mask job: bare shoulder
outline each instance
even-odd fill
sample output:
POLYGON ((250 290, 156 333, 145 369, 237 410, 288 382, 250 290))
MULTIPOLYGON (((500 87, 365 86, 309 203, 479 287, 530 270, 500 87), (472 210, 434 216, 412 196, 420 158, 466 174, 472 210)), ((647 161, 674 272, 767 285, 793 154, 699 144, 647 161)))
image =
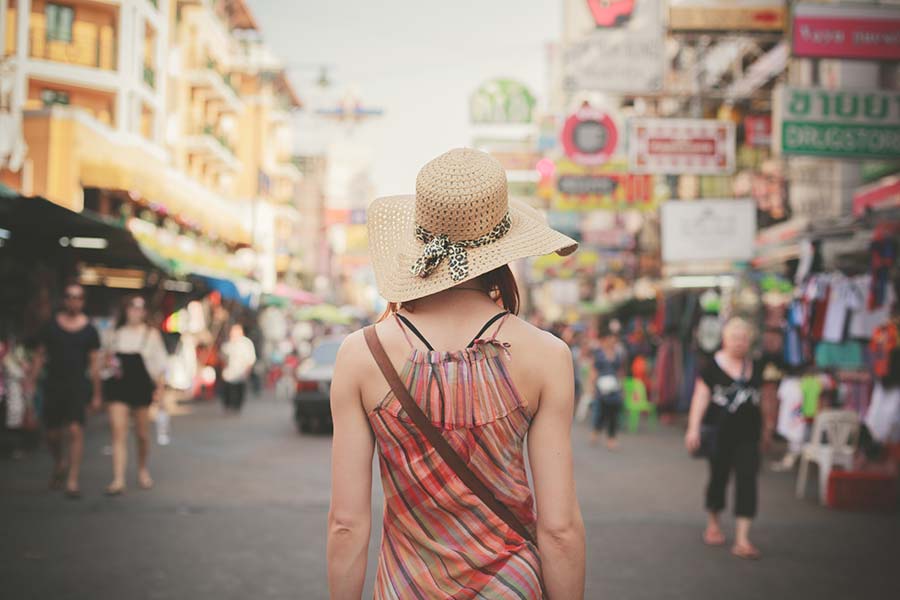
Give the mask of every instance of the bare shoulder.
POLYGON ((551 333, 537 327, 525 320, 513 315, 508 320, 509 333, 527 343, 529 348, 534 350, 528 354, 533 354, 543 359, 571 361, 571 351, 565 342, 551 333))

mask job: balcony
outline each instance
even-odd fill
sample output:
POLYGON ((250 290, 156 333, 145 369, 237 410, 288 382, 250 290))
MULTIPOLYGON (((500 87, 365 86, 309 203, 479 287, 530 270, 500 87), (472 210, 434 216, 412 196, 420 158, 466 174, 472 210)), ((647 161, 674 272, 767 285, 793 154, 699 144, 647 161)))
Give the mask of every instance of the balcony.
POLYGON ((221 101, 224 109, 239 113, 243 106, 229 75, 222 75, 215 67, 215 63, 210 62, 204 67, 191 70, 188 75, 187 79, 194 88, 204 90, 208 95, 221 101))
POLYGON ((155 70, 152 66, 144 65, 143 70, 143 79, 146 84, 151 88, 155 88, 155 70))
POLYGON ((215 163, 230 171, 237 171, 240 167, 240 163, 235 156, 230 144, 224 136, 217 133, 213 126, 207 125, 196 130, 185 138, 185 142, 188 152, 204 156, 215 163))
POLYGON ((46 28, 40 27, 32 27, 29 32, 29 56, 33 58, 74 65, 112 71, 116 70, 116 40, 113 32, 109 30, 81 31, 72 35, 71 40, 48 39, 46 28))

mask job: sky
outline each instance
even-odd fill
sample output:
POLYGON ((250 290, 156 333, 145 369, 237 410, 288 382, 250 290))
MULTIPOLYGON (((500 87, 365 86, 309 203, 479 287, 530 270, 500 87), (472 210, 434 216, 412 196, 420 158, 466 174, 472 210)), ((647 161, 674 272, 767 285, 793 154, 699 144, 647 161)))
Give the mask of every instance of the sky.
POLYGON ((370 153, 376 196, 414 192, 415 177, 422 164, 449 149, 470 144, 471 132, 468 120, 468 97, 482 82, 499 76, 522 80, 543 102, 546 88, 546 43, 558 40, 561 26, 562 0, 460 0, 455 2, 428 0, 247 0, 268 45, 289 68, 289 77, 309 109, 318 104, 333 104, 345 92, 354 91, 366 106, 384 109, 384 115, 352 129, 321 124, 309 111, 298 119, 299 150, 321 150, 325 139, 345 138, 370 153), (324 92, 315 86, 321 64, 327 66, 334 86, 324 92))

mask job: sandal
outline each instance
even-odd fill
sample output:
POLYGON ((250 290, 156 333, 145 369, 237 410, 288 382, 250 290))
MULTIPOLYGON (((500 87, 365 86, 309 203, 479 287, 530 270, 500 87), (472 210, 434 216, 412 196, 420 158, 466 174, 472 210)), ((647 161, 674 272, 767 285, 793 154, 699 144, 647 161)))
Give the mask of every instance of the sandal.
POLYGON ((123 484, 118 486, 114 486, 111 484, 106 487, 104 491, 105 495, 112 497, 122 495, 125 491, 125 485, 123 484))
POLYGON ((736 545, 732 547, 731 553, 736 557, 747 560, 758 560, 761 558, 761 554, 758 549, 757 549, 751 545, 736 545))
POLYGON ((140 489, 145 490, 149 490, 153 488, 154 482, 151 477, 147 476, 148 477, 139 477, 138 486, 139 484, 140 489))
POLYGON ((79 489, 75 489, 67 488, 65 491, 65 496, 67 499, 76 500, 81 498, 81 493, 79 489))
POLYGON ((50 479, 48 488, 51 490, 59 490, 63 488, 65 482, 66 476, 66 468, 53 472, 50 479))
POLYGON ((726 540, 724 534, 720 531, 715 535, 711 535, 708 530, 703 533, 703 541, 706 545, 711 546, 721 546, 725 544, 726 540))

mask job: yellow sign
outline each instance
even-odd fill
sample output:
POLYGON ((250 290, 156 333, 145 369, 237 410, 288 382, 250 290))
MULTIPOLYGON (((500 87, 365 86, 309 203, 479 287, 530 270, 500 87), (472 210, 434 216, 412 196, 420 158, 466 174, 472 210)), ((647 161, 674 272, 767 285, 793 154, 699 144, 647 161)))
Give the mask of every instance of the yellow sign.
POLYGON ((655 210, 666 197, 661 191, 654 176, 630 174, 624 161, 615 161, 597 166, 582 166, 568 160, 561 160, 556 163, 556 180, 552 198, 552 209, 566 211, 609 210, 635 210, 650 211, 655 210))

